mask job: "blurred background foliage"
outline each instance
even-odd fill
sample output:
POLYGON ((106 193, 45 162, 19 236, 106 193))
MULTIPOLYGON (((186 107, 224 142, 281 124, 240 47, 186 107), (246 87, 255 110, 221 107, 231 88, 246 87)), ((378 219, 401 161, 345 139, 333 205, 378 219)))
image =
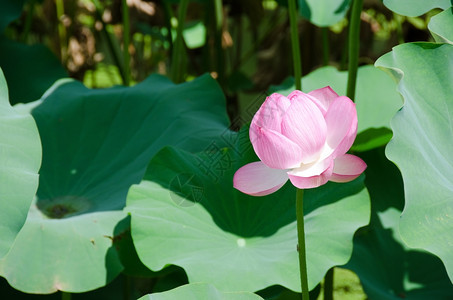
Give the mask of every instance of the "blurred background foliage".
MULTIPOLYGON (((88 87, 100 88, 127 83, 129 74, 131 84, 141 81, 153 72, 169 76, 171 69, 170 63, 175 48, 176 30, 178 22, 178 0, 149 1, 137 0, 93 0, 22 0, 16 2, 19 17, 6 28, 4 35, 8 40, 28 45, 44 44, 56 56, 69 76, 84 82, 88 87), (124 63, 122 51, 126 35, 130 40, 128 50, 130 57, 129 73, 124 63), (129 18, 124 21, 123 4, 127 4, 129 18), (129 24, 129 32, 125 34, 125 21, 129 24)), ((179 70, 183 77, 175 81, 187 81, 208 71, 219 82, 227 98, 230 117, 234 118, 239 112, 241 102, 266 90, 272 84, 279 84, 293 73, 290 47, 289 21, 285 1, 265 0, 241 1, 237 0, 211 1, 189 1, 183 29, 183 49, 176 54, 181 59, 179 70)), ((360 65, 370 64, 397 44, 414 41, 427 41, 432 39, 427 28, 427 23, 436 10, 418 17, 405 17, 392 12, 378 0, 365 0, 361 18, 360 65)), ((347 39, 348 15, 339 22, 329 27, 319 27, 302 18, 299 23, 303 76, 323 65, 332 65, 343 71, 347 68, 347 39)), ((12 88, 11 102, 27 102, 39 98, 39 93, 28 99, 12 88)), ((8 67, 8 61, 0 61, 6 77, 14 76, 8 67)), ((48 75, 50 66, 41 69, 48 75)), ((59 73, 55 77, 62 76, 63 70, 54 70, 59 73)), ((10 69, 17 73, 17 65, 10 69)))

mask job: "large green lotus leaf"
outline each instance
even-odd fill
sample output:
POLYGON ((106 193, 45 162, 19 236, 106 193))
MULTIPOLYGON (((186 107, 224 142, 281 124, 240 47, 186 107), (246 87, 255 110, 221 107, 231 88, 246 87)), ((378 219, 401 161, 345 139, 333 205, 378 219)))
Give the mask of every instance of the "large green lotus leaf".
POLYGON ((12 249, 0 264, 1 275, 6 278, 11 286, 22 291, 37 293, 49 293, 57 290, 62 290, 70 292, 77 292, 89 290, 102 286, 116 277, 122 269, 117 253, 112 247, 111 237, 115 226, 125 215, 120 211, 88 213, 73 217, 58 220, 47 218, 34 204, 29 213, 27 220, 12 249))
POLYGON ((59 83, 46 94, 42 103, 32 111, 41 135, 43 147, 43 161, 40 173, 40 183, 36 201, 25 224, 9 254, 0 263, 0 272, 14 288, 31 293, 49 293, 59 290, 81 292, 97 288, 106 284, 123 269, 111 241, 116 223, 126 215, 122 212, 130 185, 140 181, 152 156, 165 145, 175 145, 191 151, 201 151, 216 137, 227 129, 228 123, 223 95, 218 84, 207 74, 186 84, 175 85, 163 76, 151 76, 143 82, 131 88, 121 87, 93 91, 74 81, 59 83))
POLYGON ((10 102, 13 104, 21 102, 29 102, 40 98, 43 94, 56 80, 67 76, 67 74, 56 57, 44 45, 27 45, 13 41, 0 36, 0 49, 2 49, 2 55, 0 55, 0 65, 4 72, 10 87, 10 102))
POLYGON ((316 25, 321 27, 325 27, 333 25, 337 23, 343 19, 349 8, 351 0, 299 0, 299 10, 301 15, 312 23, 316 25))
POLYGON ((453 8, 450 8, 432 17, 428 25, 428 27, 437 42, 440 42, 453 44, 453 8))
POLYGON ((158 282, 153 287, 153 291, 157 292, 163 290, 167 290, 171 288, 160 289, 160 285, 163 284, 167 285, 169 283, 161 279, 164 278, 172 278, 171 283, 175 283, 174 287, 176 287, 187 283, 187 277, 183 269, 176 266, 169 266, 158 272, 153 272, 142 263, 139 258, 133 244, 130 229, 130 216, 122 220, 115 226, 113 240, 113 245, 117 252, 122 265, 123 265, 122 275, 130 277, 152 279, 158 282), (178 279, 184 279, 184 282, 176 282, 178 279))
POLYGON ((224 292, 220 291, 214 286, 210 284, 202 283, 192 283, 194 284, 189 284, 176 288, 172 290, 160 293, 156 293, 143 296, 138 300, 172 300, 176 299, 195 300, 203 299, 216 300, 255 300, 264 299, 259 296, 255 294, 248 292, 224 292))
POLYGON ((0 0, 0 8, 1 6, 0 15, 0 34, 2 34, 6 27, 14 20, 20 17, 22 10, 23 5, 25 2, 25 0, 0 0))
POLYGON ((453 107, 453 45, 447 44, 413 43, 398 46, 377 61, 376 65, 386 69, 399 81, 398 88, 405 100, 405 104, 392 120, 392 128, 395 135, 387 148, 387 155, 401 170, 404 182, 406 204, 400 222, 400 232, 403 240, 409 247, 424 249, 440 257, 444 263, 451 279, 453 279, 453 237, 452 233, 453 227, 453 141, 452 137, 453 107))
MULTIPOLYGON (((72 293, 69 295, 72 300, 116 300, 133 299, 137 299, 152 289, 152 291, 160 292, 159 285, 164 281, 169 281, 176 277, 174 274, 170 274, 151 283, 151 280, 141 279, 136 277, 132 278, 122 274, 103 287, 92 291, 81 293, 72 293)), ((11 287, 4 278, 0 278, 0 288, 2 299, 11 300, 60 300, 64 297, 59 292, 48 295, 38 294, 29 294, 23 293, 11 287)), ((170 285, 169 287, 165 286, 165 290, 169 290, 188 283, 186 282, 181 282, 178 284, 170 285)), ((181 274, 185 274, 182 270, 181 274)))
POLYGON ((41 145, 38 131, 35 122, 30 114, 21 113, 10 106, 8 99, 8 88, 2 71, 0 68, 0 186, 0 258, 4 256, 9 250, 22 226, 24 225, 29 208, 38 187, 38 172, 41 162, 41 145))
POLYGON ((409 16, 413 17, 421 15, 435 8, 439 8, 446 9, 451 6, 451 0, 428 0, 430 1, 424 0, 383 0, 384 5, 393 11, 401 15, 409 16))
POLYGON ((361 154, 368 165, 365 182, 371 196, 372 208, 372 215, 370 225, 357 233, 354 239, 354 250, 351 260, 346 266, 354 271, 359 276, 364 289, 370 299, 394 300, 401 299, 434 299, 445 300, 453 298, 453 287, 442 263, 439 258, 427 252, 420 250, 412 250, 406 247, 402 241, 398 232, 398 223, 404 203, 404 193, 401 175, 396 166, 386 159, 382 148, 361 154))
MULTIPOLYGON (((390 120, 402 105, 402 101, 400 96, 397 92, 395 82, 380 70, 372 66, 363 66, 358 69, 356 95, 355 99, 358 116, 358 135, 352 150, 359 151, 363 151, 375 148, 386 144, 390 139, 392 134, 390 130, 390 120)), ((345 95, 348 75, 346 71, 339 71, 335 68, 331 66, 327 66, 318 69, 303 77, 302 82, 302 89, 307 92, 330 85, 339 95, 345 95)), ((273 87, 272 91, 287 95, 295 89, 294 85, 284 85, 277 87, 273 87)))
MULTIPOLYGON (((131 234, 138 254, 143 263, 153 270, 159 270, 168 264, 178 265, 185 269, 190 282, 208 282, 225 291, 256 291, 274 285, 281 285, 296 291, 300 290, 295 213, 295 188, 289 183, 279 191, 266 197, 252 197, 239 192, 232 187, 232 175, 241 166, 257 159, 252 151, 246 130, 241 132, 237 140, 244 145, 195 155, 172 148, 165 148, 152 159, 145 180, 130 189, 125 210, 131 214, 131 234)), ((367 192, 363 185, 363 176, 351 183, 343 184, 329 183, 317 189, 306 191, 304 205, 307 242, 309 281, 310 290, 316 286, 330 267, 347 263, 352 251, 352 237, 357 228, 366 225, 369 219, 369 202, 367 192)))

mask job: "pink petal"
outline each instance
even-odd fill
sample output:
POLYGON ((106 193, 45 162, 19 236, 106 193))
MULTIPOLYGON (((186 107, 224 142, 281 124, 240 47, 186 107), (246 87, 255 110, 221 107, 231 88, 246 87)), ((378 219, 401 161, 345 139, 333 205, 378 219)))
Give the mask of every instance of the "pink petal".
POLYGON ((251 142, 255 152, 262 162, 271 168, 278 169, 289 169, 300 165, 302 158, 302 150, 298 145, 278 132, 259 127, 253 124, 251 124, 249 132, 251 142))
POLYGON ((282 134, 297 144, 302 149, 302 162, 307 163, 313 162, 319 157, 320 151, 325 144, 327 132, 327 128, 325 120, 321 112, 315 104, 304 95, 299 94, 291 99, 291 104, 282 119, 282 134))
POLYGON ((288 176, 292 184, 298 188, 302 189, 315 188, 320 186, 326 183, 330 178, 332 174, 333 168, 333 161, 328 168, 323 172, 319 175, 307 177, 293 175, 288 172, 288 176))
POLYGON ((345 137, 337 147, 334 153, 334 157, 340 156, 344 154, 350 149, 354 142, 357 134, 357 118, 355 118, 349 132, 347 133, 345 137))
POLYGON ((335 182, 348 182, 353 180, 358 177, 362 173, 363 173, 367 166, 363 160, 356 156, 349 154, 345 154, 336 158, 335 157, 332 177, 328 180, 335 182))
POLYGON ((339 96, 330 86, 326 86, 326 87, 314 90, 308 93, 309 96, 311 96, 312 101, 317 105, 324 115, 325 115, 331 103, 339 96))
POLYGON ((281 133, 281 122, 282 118, 290 104, 289 99, 282 95, 277 93, 273 93, 268 97, 254 116, 251 123, 260 127, 275 131, 281 133))
POLYGON ((332 102, 326 114, 325 118, 327 126, 327 143, 330 148, 334 149, 334 157, 342 155, 348 151, 355 139, 357 132, 357 114, 355 105, 348 97, 342 96, 332 102))
POLYGON ((241 192, 254 196, 262 196, 270 194, 278 190, 285 184, 288 179, 288 176, 285 170, 271 169, 261 162, 254 162, 246 165, 237 170, 233 178, 233 186, 241 192))

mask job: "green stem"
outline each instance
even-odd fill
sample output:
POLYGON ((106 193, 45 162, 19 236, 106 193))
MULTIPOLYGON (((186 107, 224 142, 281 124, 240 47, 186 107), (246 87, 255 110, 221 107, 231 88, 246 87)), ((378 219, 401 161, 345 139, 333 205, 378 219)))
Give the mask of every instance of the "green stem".
POLYGON ((64 4, 63 0, 56 0, 56 11, 58 19, 58 29, 60 48, 61 59, 64 63, 66 60, 66 29, 63 23, 62 19, 64 15, 64 4))
POLYGON ((169 44, 169 51, 172 56, 173 50, 173 45, 172 30, 171 19, 173 18, 173 14, 171 8, 171 7, 168 1, 162 1, 164 14, 164 21, 165 27, 167 30, 167 40, 169 44))
POLYGON ((33 19, 34 12, 35 6, 35 0, 31 0, 29 3, 29 5, 28 12, 27 12, 24 26, 24 30, 21 35, 21 41, 24 43, 26 43, 30 32, 33 19))
POLYGON ((182 61, 184 54, 183 32, 185 18, 189 1, 190 0, 181 0, 179 5, 178 18, 178 23, 176 39, 174 45, 172 56, 171 71, 171 76, 172 80, 176 83, 182 82, 183 74, 183 70, 182 61))
POLYGON ((323 57, 323 65, 326 66, 329 64, 330 51, 329 50, 329 39, 328 34, 329 30, 328 27, 322 27, 321 29, 322 39, 323 57))
POLYGON ((350 36, 346 35, 341 54, 339 70, 342 71, 347 70, 348 50, 348 43, 349 39, 347 38, 350 36))
POLYGON ((97 20, 101 22, 103 26, 102 27, 102 33, 103 33, 108 45, 108 49, 109 49, 115 63, 119 70, 123 83, 127 82, 126 81, 126 76, 124 67, 122 62, 121 59, 119 51, 117 51, 114 45, 115 41, 112 35, 107 29, 108 24, 105 23, 102 17, 102 13, 103 9, 98 0, 93 0, 93 2, 95 6, 96 11, 95 13, 97 20))
POLYGON ((296 215, 297 221, 298 243, 299 262, 302 296, 302 300, 309 300, 308 278, 307 274, 306 255, 305 239, 304 224, 303 198, 304 191, 303 189, 297 189, 296 196, 296 215))
POLYGON ((277 16, 272 18, 274 21, 278 21, 277 22, 273 22, 272 25, 266 26, 268 27, 264 30, 263 31, 264 33, 258 36, 257 35, 256 41, 252 42, 254 43, 254 47, 252 47, 243 54, 240 57, 240 59, 233 67, 234 70, 239 69, 241 65, 243 65, 254 56, 260 47, 260 46, 275 28, 281 25, 281 23, 282 23, 286 22, 286 18, 283 22, 277 16))
POLYGON ((295 86, 297 90, 302 90, 302 84, 301 79, 302 69, 300 55, 299 37, 298 32, 297 15, 297 11, 296 4, 295 0, 288 0, 288 10, 290 22, 290 26, 291 40, 293 59, 294 73, 295 86))
POLYGON ((216 32, 222 32, 223 17, 222 6, 222 1, 220 0, 214 0, 215 19, 215 24, 216 32))
POLYGON ((122 0, 122 4, 123 26, 123 52, 124 74, 124 85, 129 86, 130 84, 131 77, 130 70, 130 55, 129 51, 130 37, 130 27, 129 8, 127 4, 127 0, 122 0))
POLYGON ((215 66, 215 70, 217 73, 217 80, 223 88, 225 83, 224 77, 225 73, 224 63, 225 59, 224 54, 225 54, 222 46, 223 20, 223 15, 222 0, 214 0, 215 28, 215 51, 216 55, 215 59, 216 63, 215 66))
POLYGON ((95 72, 95 70, 92 70, 90 71, 92 75, 91 76, 92 81, 91 84, 92 86, 90 87, 95 88, 97 87, 95 72))
POLYGON ((334 268, 330 268, 324 278, 324 300, 333 300, 333 291, 334 273, 334 268))
POLYGON ((232 72, 234 72, 236 66, 240 66, 240 63, 242 51, 242 40, 243 36, 242 21, 242 16, 238 16, 240 17, 236 17, 235 26, 236 24, 237 33, 235 41, 236 49, 236 53, 235 53, 233 66, 232 72))
POLYGON ((61 295, 61 299, 64 300, 71 300, 71 293, 67 292, 63 292, 62 290, 61 295))
POLYGON ((402 26, 402 23, 403 17, 395 13, 393 13, 393 18, 395 21, 397 26, 396 27, 396 31, 398 39, 399 44, 401 44, 405 43, 404 38, 402 26))
POLYGON ((359 54, 360 36, 360 17, 362 9, 363 4, 363 0, 353 0, 349 29, 349 56, 348 75, 347 92, 347 96, 354 101, 355 95, 356 81, 357 77, 358 61, 359 54))

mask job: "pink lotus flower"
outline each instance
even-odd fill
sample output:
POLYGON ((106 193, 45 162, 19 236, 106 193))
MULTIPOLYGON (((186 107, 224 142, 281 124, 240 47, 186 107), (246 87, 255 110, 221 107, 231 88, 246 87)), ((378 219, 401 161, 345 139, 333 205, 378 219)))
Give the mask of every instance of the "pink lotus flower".
POLYGON ((293 185, 301 189, 314 188, 324 184, 328 181, 339 182, 346 182, 351 181, 358 177, 366 168, 365 162, 357 156, 346 154, 354 142, 357 132, 357 115, 355 104, 347 97, 338 95, 329 87, 325 87, 306 94, 297 90, 293 91, 288 97, 275 93, 268 97, 255 115, 251 123, 249 133, 251 142, 255 152, 261 161, 250 163, 237 170, 233 179, 234 187, 244 193, 255 196, 263 196, 274 192, 281 188, 289 179, 293 185))

